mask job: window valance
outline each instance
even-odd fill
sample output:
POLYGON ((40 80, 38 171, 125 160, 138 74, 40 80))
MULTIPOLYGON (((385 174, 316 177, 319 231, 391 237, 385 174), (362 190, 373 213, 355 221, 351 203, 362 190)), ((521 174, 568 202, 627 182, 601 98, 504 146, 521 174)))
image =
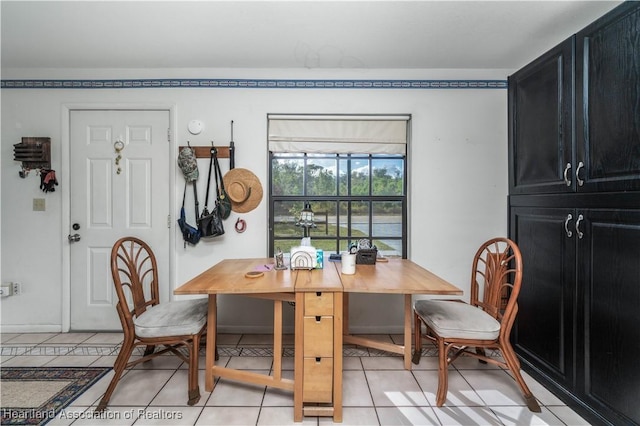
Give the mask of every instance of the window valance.
POLYGON ((354 153, 377 154, 406 154, 408 120, 411 116, 403 115, 380 116, 358 115, 350 116, 332 115, 279 115, 269 114, 268 119, 268 142, 269 150, 276 153, 291 152, 318 153, 334 153, 343 154, 354 153))

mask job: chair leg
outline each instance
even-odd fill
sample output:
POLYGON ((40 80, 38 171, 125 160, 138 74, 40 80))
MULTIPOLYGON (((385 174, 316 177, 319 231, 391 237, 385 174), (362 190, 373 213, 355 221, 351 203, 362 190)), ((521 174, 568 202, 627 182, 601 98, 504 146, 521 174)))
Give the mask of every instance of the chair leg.
POLYGON ((144 352, 144 356, 147 356, 153 353, 155 349, 155 345, 147 345, 145 350, 144 352))
POLYGON ((448 364, 447 360, 448 356, 448 348, 442 338, 437 337, 438 354, 439 360, 439 364, 438 387, 436 397, 436 405, 439 407, 443 406, 446 399, 447 394, 448 390, 448 364))
POLYGON ((134 347, 133 338, 129 339, 125 339, 114 364, 114 375, 105 393, 95 411, 100 412, 106 408, 111 396, 117 385, 125 369, 134 347))
MULTIPOLYGON (((485 348, 481 347, 476 347, 476 353, 481 356, 485 357, 486 355, 485 348)), ((485 359, 478 358, 478 361, 482 364, 487 364, 487 361, 483 360, 485 359)))
POLYGON ((502 341, 500 345, 501 350, 506 363, 519 386, 524 397, 526 403, 530 411, 535 412, 541 412, 541 409, 535 397, 529 389, 520 372, 520 364, 510 343, 502 341))
POLYGON ((188 405, 192 406, 198 403, 200 399, 200 394, 198 376, 199 347, 200 335, 193 335, 192 342, 189 348, 189 360, 188 401, 188 405))
POLYGON ((420 316, 416 313, 414 313, 414 352, 412 358, 412 362, 417 365, 419 364, 421 356, 422 348, 422 322, 420 316))

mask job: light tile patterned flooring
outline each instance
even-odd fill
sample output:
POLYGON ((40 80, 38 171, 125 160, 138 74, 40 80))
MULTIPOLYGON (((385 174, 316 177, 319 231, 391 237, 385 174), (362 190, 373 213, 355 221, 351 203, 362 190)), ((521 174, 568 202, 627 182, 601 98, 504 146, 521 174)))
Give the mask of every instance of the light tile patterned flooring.
MULTIPOLYGON (((542 407, 542 413, 531 413, 525 406, 517 385, 508 373, 494 366, 480 364, 473 358, 459 358, 449 372, 449 395, 444 407, 435 407, 435 393, 437 386, 437 361, 433 349, 425 349, 421 362, 410 371, 404 370, 401 356, 365 348, 349 346, 344 348, 343 425, 584 425, 588 423, 524 372, 524 377, 542 407)), ((305 417, 302 423, 293 423, 293 392, 219 379, 213 393, 204 392, 204 355, 200 360, 200 377, 201 401, 195 406, 187 406, 187 368, 178 357, 167 355, 139 365, 123 376, 111 399, 108 412, 98 419, 91 415, 114 372, 109 373, 72 403, 63 413, 63 417, 50 421, 47 425, 92 425, 97 424, 120 425, 281 425, 298 424, 319 426, 333 423, 329 417, 305 417)), ((48 333, 6 334, 1 335, 1 366, 113 366, 122 337, 121 333, 48 333)), ((219 339, 220 365, 266 373, 272 368, 271 336, 220 334, 219 339)), ((284 336, 283 376, 293 378, 293 337, 284 336)), ((402 341, 402 335, 376 335, 381 340, 402 341)))

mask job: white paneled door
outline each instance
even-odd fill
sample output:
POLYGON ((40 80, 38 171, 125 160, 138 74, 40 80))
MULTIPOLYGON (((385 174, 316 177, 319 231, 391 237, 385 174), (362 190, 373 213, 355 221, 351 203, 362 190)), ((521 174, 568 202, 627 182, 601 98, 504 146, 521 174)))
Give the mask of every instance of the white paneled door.
POLYGON ((69 232, 71 296, 70 305, 70 330, 120 330, 121 326, 115 307, 117 301, 110 270, 110 252, 115 241, 124 236, 136 236, 147 242, 156 254, 159 268, 161 301, 169 298, 169 238, 168 217, 170 213, 169 190, 170 145, 168 136, 170 122, 168 110, 72 110, 70 114, 70 228, 69 232))

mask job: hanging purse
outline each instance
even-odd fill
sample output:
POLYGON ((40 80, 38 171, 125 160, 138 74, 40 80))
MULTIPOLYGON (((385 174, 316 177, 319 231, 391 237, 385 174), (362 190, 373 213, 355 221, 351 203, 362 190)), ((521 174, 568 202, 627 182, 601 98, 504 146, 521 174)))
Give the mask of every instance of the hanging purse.
POLYGON ((223 177, 221 171, 217 156, 214 159, 214 164, 216 175, 216 183, 220 182, 220 189, 217 193, 218 208, 219 208, 221 218, 226 219, 229 217, 232 210, 231 201, 226 192, 224 185, 223 177))
MULTIPOLYGON (((185 180, 185 187, 183 195, 183 200, 179 218, 178 220, 178 224, 182 233, 184 242, 184 246, 186 249, 186 244, 189 243, 193 245, 197 244, 199 242, 201 235, 200 230, 188 224, 186 220, 185 210, 184 206, 187 186, 187 182, 185 180)), ((196 199, 196 218, 198 215, 198 207, 197 196, 196 199)), ((196 193, 195 180, 193 181, 194 189, 194 193, 196 193)))
MULTIPOLYGON (((217 161, 216 153, 217 154, 216 148, 212 147, 210 161, 207 186, 206 193, 205 206, 201 215, 198 221, 198 228, 203 238, 204 237, 212 237, 219 236, 224 234, 224 230, 217 195, 215 199, 215 206, 210 213, 208 209, 208 203, 210 186, 212 170, 215 162, 217 161)), ((218 194, 218 176, 215 172, 216 188, 216 194, 218 194)))

